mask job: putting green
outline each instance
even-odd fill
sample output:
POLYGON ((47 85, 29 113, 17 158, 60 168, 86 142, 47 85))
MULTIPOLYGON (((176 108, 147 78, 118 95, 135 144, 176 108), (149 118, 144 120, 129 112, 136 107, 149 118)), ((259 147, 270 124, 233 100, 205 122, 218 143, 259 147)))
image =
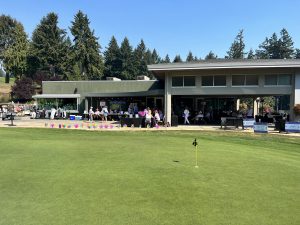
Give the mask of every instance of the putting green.
POLYGON ((94 225, 103 224, 107 225, 144 224, 154 225, 161 224, 172 225, 219 224, 246 225, 260 224, 267 225, 300 224, 300 139, 271 135, 262 135, 228 132, 169 132, 165 131, 149 132, 102 132, 71 130, 42 129, 0 128, 0 225, 26 224, 31 225, 94 225), (195 168, 195 153, 192 143, 196 137, 199 143, 199 168, 195 168))

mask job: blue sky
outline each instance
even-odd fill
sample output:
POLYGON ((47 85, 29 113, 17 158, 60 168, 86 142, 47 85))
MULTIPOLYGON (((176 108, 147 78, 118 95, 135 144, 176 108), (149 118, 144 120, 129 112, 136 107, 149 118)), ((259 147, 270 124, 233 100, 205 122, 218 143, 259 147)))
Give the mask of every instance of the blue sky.
POLYGON ((120 43, 126 35, 133 46, 137 45, 142 37, 150 49, 156 48, 160 55, 164 57, 168 53, 172 59, 178 53, 184 60, 190 50, 199 57, 204 57, 211 50, 220 57, 224 57, 239 30, 243 28, 247 52, 250 48, 257 49, 259 44, 263 42, 266 37, 270 37, 273 32, 279 33, 282 28, 286 28, 294 40, 294 46, 300 48, 300 35, 299 18, 300 0, 247 0, 168 0, 110 0, 105 1, 97 0, 0 0, 0 13, 8 14, 22 22, 29 37, 43 16, 50 12, 56 12, 59 16, 60 27, 66 29, 70 26, 76 11, 81 10, 87 14, 91 22, 91 26, 99 40, 103 52, 113 34, 120 43))

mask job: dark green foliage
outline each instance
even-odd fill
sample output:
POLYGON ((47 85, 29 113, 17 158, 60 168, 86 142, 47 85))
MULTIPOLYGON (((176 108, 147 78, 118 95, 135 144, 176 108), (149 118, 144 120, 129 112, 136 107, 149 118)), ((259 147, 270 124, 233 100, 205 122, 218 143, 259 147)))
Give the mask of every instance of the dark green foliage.
POLYGON ((176 55, 173 61, 173 63, 183 62, 182 61, 182 60, 180 56, 181 55, 176 55))
POLYGON ((161 60, 161 63, 170 63, 171 62, 168 54, 167 54, 164 59, 161 60))
POLYGON ((233 59, 243 59, 245 54, 244 50, 245 48, 243 33, 243 30, 240 30, 234 41, 231 46, 228 52, 227 51, 228 57, 228 58, 233 59))
POLYGON ((104 66, 105 67, 104 72, 104 76, 107 77, 116 77, 121 78, 122 67, 122 63, 121 59, 120 50, 117 41, 113 35, 108 45, 107 49, 104 53, 104 57, 105 61, 104 66))
POLYGON ((17 24, 15 28, 12 32, 14 37, 14 41, 11 43, 5 51, 3 55, 3 57, 4 67, 7 73, 13 74, 13 76, 17 79, 19 79, 25 72, 27 68, 27 59, 29 47, 27 36, 22 25, 21 24, 17 24))
POLYGON ((30 76, 35 76, 31 73, 35 73, 38 71, 46 71, 53 76, 60 76, 65 77, 65 71, 66 59, 69 55, 70 44, 67 40, 66 35, 66 31, 58 27, 58 18, 57 14, 53 13, 49 13, 47 16, 43 17, 40 23, 33 32, 31 45, 30 50, 30 56, 28 60, 29 66, 29 70, 30 76))
POLYGON ((24 55, 24 37, 27 43, 26 35, 23 28, 22 24, 16 20, 9 16, 1 15, 0 18, 0 62, 4 60, 4 66, 7 71, 6 76, 5 83, 9 83, 10 73, 15 72, 19 75, 19 71, 24 71, 23 57, 24 55), (13 52, 14 55, 9 55, 14 51, 18 51, 21 50, 21 53, 17 52, 13 52), (6 51, 9 49, 9 52, 6 51))
POLYGON ((0 60, 3 60, 3 56, 4 52, 14 41, 14 30, 19 22, 12 18, 12 17, 5 15, 2 14, 0 17, 0 60))
POLYGON ((295 51, 295 58, 298 59, 300 58, 300 49, 296 48, 295 51))
POLYGON ((280 36, 280 41, 281 45, 280 46, 281 58, 286 59, 284 58, 288 59, 293 58, 294 54, 294 44, 291 37, 286 29, 282 29, 280 33, 281 37, 280 36))
POLYGON ((157 49, 153 49, 152 54, 152 62, 153 64, 157 64, 161 62, 161 59, 158 54, 156 50, 157 49))
POLYGON ((12 87, 12 95, 13 99, 20 101, 24 101, 32 99, 32 95, 34 94, 34 90, 33 81, 31 78, 24 76, 23 75, 20 79, 16 80, 14 85, 12 87))
POLYGON ((101 46, 99 44, 97 39, 94 35, 94 31, 91 30, 89 26, 90 22, 87 16, 83 12, 79 11, 75 16, 70 29, 73 36, 74 45, 72 50, 73 50, 75 66, 77 72, 79 72, 80 78, 83 79, 95 80, 100 79, 103 75, 104 64, 103 63, 102 57, 100 54, 100 50, 101 46))
POLYGON ((141 40, 141 41, 138 45, 134 51, 134 56, 135 70, 135 74, 134 78, 139 75, 146 75, 148 74, 146 58, 146 47, 143 40, 141 40))
POLYGON ((186 62, 191 62, 195 61, 195 59, 191 51, 189 51, 188 56, 187 54, 186 62))
POLYGON ((247 59, 254 59, 255 57, 255 55, 253 50, 252 47, 248 53, 247 59))
POLYGON ((266 37, 265 41, 261 44, 259 46, 259 50, 256 51, 257 58, 266 59, 281 59, 288 58, 286 59, 293 58, 294 56, 294 48, 292 39, 289 35, 286 29, 282 29, 280 33, 280 37, 279 39, 276 33, 275 33, 269 38, 266 37))
POLYGON ((135 73, 136 75, 135 68, 133 52, 133 49, 129 42, 128 38, 126 37, 125 37, 121 44, 120 51, 120 57, 122 65, 121 74, 121 79, 129 80, 131 79, 135 79, 135 73))
POLYGON ((219 57, 211 51, 205 56, 205 60, 217 59, 219 57))

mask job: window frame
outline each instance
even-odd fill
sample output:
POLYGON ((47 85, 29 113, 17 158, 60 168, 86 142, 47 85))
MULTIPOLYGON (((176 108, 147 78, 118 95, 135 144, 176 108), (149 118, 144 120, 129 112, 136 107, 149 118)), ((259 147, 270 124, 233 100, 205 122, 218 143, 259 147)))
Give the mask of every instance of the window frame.
POLYGON ((196 76, 194 75, 174 75, 176 76, 172 76, 171 80, 172 78, 171 87, 174 88, 195 88, 196 86, 196 76), (194 86, 185 86, 184 80, 185 81, 184 77, 194 77, 194 86), (181 77, 182 79, 182 86, 173 86, 173 79, 174 77, 178 77, 176 78, 181 77))
POLYGON ((292 86, 292 74, 280 73, 282 74, 270 74, 266 75, 265 73, 264 77, 264 87, 288 87, 292 86), (282 75, 288 75, 290 79, 289 82, 291 84, 279 84, 279 77, 282 75), (266 84, 266 77, 270 76, 271 75, 275 75, 276 77, 276 84, 270 84, 272 85, 266 84))
POLYGON ((225 75, 210 75, 212 76, 208 75, 204 75, 202 76, 201 77, 201 87, 205 88, 212 87, 227 87, 227 76, 225 75), (225 77, 225 85, 215 85, 215 77, 219 77, 217 76, 221 76, 225 77), (211 77, 213 78, 212 82, 213 80, 213 84, 214 85, 210 86, 203 85, 203 77, 211 77))
POLYGON ((231 75, 231 87, 259 87, 259 75, 255 74, 233 74, 235 75, 231 75), (244 77, 244 81, 243 83, 245 84, 241 85, 233 85, 233 77, 236 76, 242 76, 244 77), (256 76, 257 78, 257 84, 247 85, 247 79, 246 77, 249 76, 256 76))

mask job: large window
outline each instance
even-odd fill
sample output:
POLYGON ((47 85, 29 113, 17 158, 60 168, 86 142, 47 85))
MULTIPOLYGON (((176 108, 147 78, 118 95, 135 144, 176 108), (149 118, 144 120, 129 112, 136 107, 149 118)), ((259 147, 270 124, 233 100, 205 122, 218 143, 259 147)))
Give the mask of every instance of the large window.
POLYGON ((282 85, 291 85, 291 77, 293 77, 289 74, 281 74, 277 75, 265 75, 265 86, 282 85))
POLYGON ((172 79, 172 87, 194 87, 196 85, 195 82, 195 76, 173 76, 172 79))
POLYGON ((257 86, 258 84, 258 76, 256 75, 232 75, 232 86, 257 86))
POLYGON ((226 86, 226 76, 224 75, 221 75, 217 76, 202 76, 202 86, 226 86))

